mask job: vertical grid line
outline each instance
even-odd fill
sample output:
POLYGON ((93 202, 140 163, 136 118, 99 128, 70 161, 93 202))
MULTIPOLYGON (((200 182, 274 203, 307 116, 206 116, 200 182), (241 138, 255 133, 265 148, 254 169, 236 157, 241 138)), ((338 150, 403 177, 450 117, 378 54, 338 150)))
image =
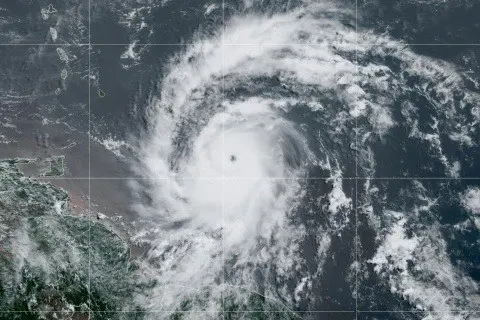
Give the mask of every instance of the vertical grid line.
MULTIPOLYGON (((226 285, 225 286, 226 280, 225 282, 226 277, 225 274, 226 270, 225 265, 225 240, 224 236, 225 230, 225 184, 224 176, 225 168, 225 140, 224 131, 225 125, 222 120, 222 283, 221 288, 222 312, 222 316, 223 320, 225 320, 226 316, 225 305, 225 301, 224 297, 226 285)), ((221 101, 223 101, 225 94, 225 38, 225 0, 222 0, 222 35, 221 39, 222 61, 222 97, 221 101)))
MULTIPOLYGON (((359 239, 358 236, 358 154, 359 150, 358 141, 358 135, 359 131, 358 124, 358 116, 355 119, 355 201, 354 205, 355 215, 355 319, 358 319, 358 298, 359 294, 358 287, 358 273, 359 269, 358 244, 359 239)), ((358 0, 355 0, 355 41, 356 43, 355 58, 356 76, 359 77, 358 54, 359 47, 358 34, 358 0)), ((359 101, 358 97, 358 93, 356 93, 356 100, 357 106, 359 101)))
POLYGON ((88 234, 88 275, 88 290, 89 312, 89 319, 93 318, 92 317, 92 312, 91 289, 91 216, 92 218, 91 209, 91 48, 91 0, 89 0, 88 5, 88 219, 89 223, 88 234))

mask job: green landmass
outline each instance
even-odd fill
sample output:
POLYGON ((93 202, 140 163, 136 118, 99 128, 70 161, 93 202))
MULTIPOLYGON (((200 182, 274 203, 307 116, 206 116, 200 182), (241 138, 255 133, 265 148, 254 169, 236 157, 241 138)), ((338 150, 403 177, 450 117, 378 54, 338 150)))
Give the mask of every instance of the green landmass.
MULTIPOLYGON (((0 310, 9 310, 0 314, 0 319, 88 319, 91 310, 102 312, 122 309, 133 293, 129 289, 130 271, 128 247, 119 237, 101 224, 75 214, 70 208, 68 195, 65 191, 50 184, 26 177, 19 170, 16 159, 0 161, 0 310)), ((97 318, 101 318, 98 312, 97 318)))

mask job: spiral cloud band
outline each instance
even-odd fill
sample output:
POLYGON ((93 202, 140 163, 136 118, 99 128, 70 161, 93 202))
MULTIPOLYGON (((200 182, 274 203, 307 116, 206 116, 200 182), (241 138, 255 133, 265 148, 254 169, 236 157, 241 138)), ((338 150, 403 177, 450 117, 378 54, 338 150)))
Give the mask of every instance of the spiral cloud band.
MULTIPOLYGON (((197 34, 191 43, 172 57, 147 112, 148 130, 141 139, 138 172, 151 179, 145 188, 148 200, 139 201, 137 208, 141 216, 154 224, 133 238, 140 243, 148 243, 150 247, 139 271, 141 279, 156 283, 137 296, 139 303, 152 310, 177 310, 188 300, 190 310, 222 310, 226 297, 237 305, 249 301, 251 294, 258 294, 278 308, 292 309, 304 305, 314 305, 322 299, 310 293, 323 286, 324 264, 328 261, 333 246, 350 246, 347 255, 353 254, 354 195, 365 197, 360 202, 368 223, 391 226, 391 233, 377 234, 378 246, 375 256, 369 261, 379 275, 405 258, 384 258, 410 250, 410 255, 435 241, 430 232, 420 230, 415 238, 409 238, 402 228, 417 217, 391 211, 383 216, 367 210, 371 205, 369 197, 379 190, 369 179, 391 164, 379 149, 388 144, 392 133, 420 141, 428 154, 447 176, 455 177, 465 168, 458 153, 446 153, 443 138, 454 148, 474 148, 480 119, 479 96, 468 86, 479 87, 467 75, 448 63, 420 55, 401 42, 353 27, 354 15, 346 9, 327 3, 306 2, 289 11, 263 15, 245 13, 231 16, 225 27, 212 35, 197 34), (358 184, 359 194, 345 178, 364 177, 358 184), (427 125, 418 122, 420 110, 430 118, 427 125), (391 247, 395 238, 404 240, 405 248, 391 247)), ((411 291, 425 288, 421 272, 430 272, 433 265, 422 261, 416 273, 403 277, 392 276, 388 280, 395 292, 411 302, 435 311, 445 303, 455 309, 453 300, 440 302, 419 296, 411 291)), ((343 269, 346 280, 355 278, 357 264, 353 260, 343 269)), ((469 294, 478 289, 475 283, 467 281, 469 294)), ((405 164, 402 170, 411 174, 416 166, 405 164)), ((473 305, 477 298, 468 298, 465 303, 473 305)), ((439 282, 455 281, 447 275, 439 282)), ((442 289, 428 288, 441 295, 442 289)))

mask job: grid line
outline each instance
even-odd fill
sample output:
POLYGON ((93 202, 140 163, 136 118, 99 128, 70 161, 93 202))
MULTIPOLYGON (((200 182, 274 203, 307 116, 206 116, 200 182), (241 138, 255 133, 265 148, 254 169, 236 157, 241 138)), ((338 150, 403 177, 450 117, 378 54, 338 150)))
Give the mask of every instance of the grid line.
MULTIPOLYGON (((237 311, 225 311, 225 313, 257 313, 261 312, 282 314, 283 313, 305 314, 312 313, 430 313, 434 314, 453 313, 480 313, 480 309, 466 310, 459 310, 454 309, 450 310, 428 310, 424 311, 420 310, 322 310, 300 311, 278 311, 274 310, 268 311, 251 310, 237 311)), ((91 310, 90 313, 138 313, 142 314, 157 313, 197 313, 201 314, 208 313, 214 313, 217 311, 199 310, 195 311, 177 310, 160 310, 142 311, 134 310, 130 311, 126 310, 91 310)), ((56 313, 65 312, 65 310, 32 311, 30 310, 26 311, 14 310, 0 310, 0 314, 3 313, 56 313)), ((84 311, 74 311, 80 313, 84 311)))
POLYGON ((92 317, 92 313, 91 284, 91 222, 92 218, 91 205, 91 135, 92 137, 91 130, 91 52, 92 48, 90 44, 91 44, 91 0, 89 0, 88 5, 88 71, 88 179, 88 209, 89 231, 89 240, 88 259, 89 257, 88 266, 88 289, 89 319, 93 318, 92 317))
MULTIPOLYGON (((137 46, 191 46, 196 43, 0 43, 0 46, 91 46, 89 47, 98 46, 128 46, 132 45, 137 46)), ((283 46, 287 45, 294 46, 302 46, 307 45, 316 46, 320 46, 336 44, 339 45, 349 43, 340 41, 338 42, 306 43, 264 43, 260 44, 240 43, 224 43, 223 46, 283 46)), ((398 46, 471 46, 475 46, 480 47, 480 43, 406 43, 398 41, 398 46)), ((377 46, 382 43, 370 42, 359 42, 355 45, 362 46, 377 46)))
MULTIPOLYGON (((358 287, 358 271, 359 267, 358 246, 358 185, 358 132, 358 117, 355 117, 355 201, 354 205, 355 215, 355 242, 354 240, 355 246, 355 319, 358 320, 358 298, 359 294, 358 287)), ((355 0, 355 40, 356 44, 355 57, 355 72, 357 77, 359 76, 358 59, 358 53, 359 49, 358 45, 359 41, 358 36, 358 0, 355 0)), ((355 98, 358 106, 359 100, 358 93, 356 91, 355 98)))
MULTIPOLYGON (((226 286, 226 275, 225 252, 225 229, 226 225, 225 214, 225 175, 224 177, 225 169, 225 124, 222 120, 222 266, 221 270, 222 274, 222 282, 221 296, 222 308, 222 316, 223 320, 225 320, 225 298, 224 296, 226 292, 223 291, 226 286)), ((225 0, 222 0, 222 39, 221 37, 222 46, 222 101, 225 97, 225 72, 226 74, 225 60, 225 0)))
MULTIPOLYGON (((285 177, 213 177, 195 177, 189 178, 175 177, 176 180, 249 180, 301 180, 332 180, 332 177, 291 177, 293 178, 285 177)), ((480 177, 460 177, 456 178, 448 177, 363 177, 359 176, 357 177, 340 177, 341 180, 369 180, 373 181, 376 180, 444 180, 448 181, 471 180, 480 180, 480 177)), ((169 180, 172 178, 166 177, 48 177, 40 176, 38 177, 32 176, 29 178, 40 180, 117 180, 169 180)))

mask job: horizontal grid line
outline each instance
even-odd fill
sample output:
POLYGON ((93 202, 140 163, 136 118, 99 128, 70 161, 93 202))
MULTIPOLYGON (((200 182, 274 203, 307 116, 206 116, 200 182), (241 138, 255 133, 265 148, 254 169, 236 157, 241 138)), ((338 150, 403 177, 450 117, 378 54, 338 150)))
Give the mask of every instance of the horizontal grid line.
POLYGON ((334 177, 298 177, 294 178, 280 177, 273 177, 269 178, 261 177, 209 177, 196 177, 188 178, 174 177, 170 178, 166 177, 153 178, 147 177, 74 177, 60 177, 28 176, 26 177, 39 180, 117 180, 173 180, 171 179, 180 180, 331 180, 335 179, 348 180, 353 180, 357 179, 362 180, 448 180, 452 181, 463 180, 480 180, 480 177, 461 177, 457 178, 447 177, 342 177, 338 178, 334 177))
MULTIPOLYGON (((0 46, 128 46, 132 45, 137 46, 190 46, 196 43, 90 43, 48 43, 0 43, 0 46)), ((362 46, 379 46, 384 43, 371 42, 373 43, 368 42, 355 44, 346 42, 336 41, 330 42, 326 41, 321 43, 264 43, 260 44, 238 43, 225 43, 224 46, 283 46, 287 45, 294 46, 301 46, 310 45, 317 46, 337 44, 337 45, 348 44, 362 46)), ((480 43, 409 43, 397 42, 399 46, 480 46, 480 43)), ((394 41, 386 41, 390 43, 394 41)))
MULTIPOLYGON (((346 310, 323 310, 301 311, 272 311, 247 310, 243 311, 223 311, 226 313, 256 313, 260 312, 267 313, 294 313, 298 314, 319 313, 353 313, 357 312, 362 313, 449 313, 453 312, 458 313, 480 313, 480 310, 444 310, 430 311, 412 310, 408 311, 394 310, 346 310)), ((180 310, 140 311, 137 310, 133 311, 125 311, 120 310, 116 311, 110 310, 90 310, 90 312, 95 313, 165 313, 217 313, 222 311, 208 311, 204 310, 192 311, 180 310)), ((56 313, 65 312, 65 310, 32 311, 4 310, 5 311, 0 311, 0 313, 56 313)), ((73 311, 76 313, 86 312, 88 311, 73 311)))

